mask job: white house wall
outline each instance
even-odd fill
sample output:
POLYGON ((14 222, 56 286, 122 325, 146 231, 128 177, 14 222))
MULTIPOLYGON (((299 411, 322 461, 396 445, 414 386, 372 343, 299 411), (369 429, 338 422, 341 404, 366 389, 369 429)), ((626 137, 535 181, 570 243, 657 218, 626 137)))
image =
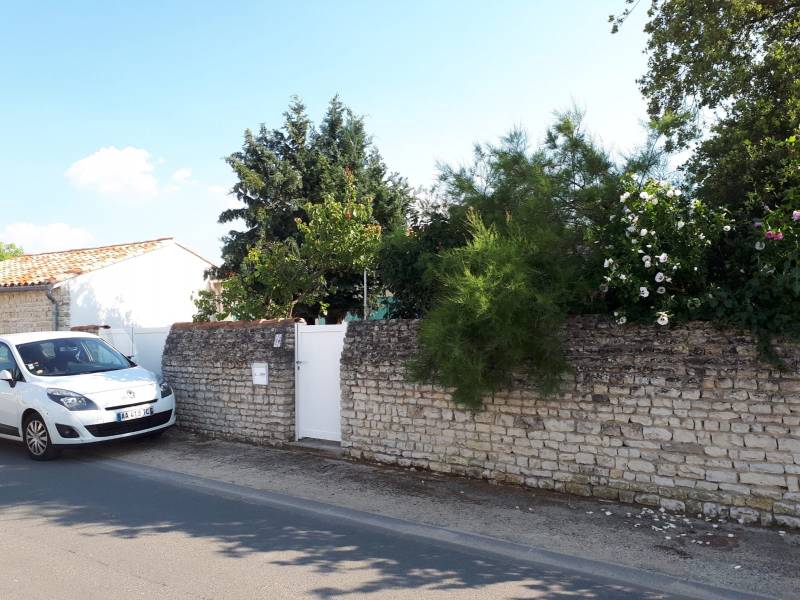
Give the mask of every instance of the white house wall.
POLYGON ((204 274, 211 264, 174 243, 136 257, 131 258, 101 269, 81 275, 64 283, 70 292, 70 305, 71 325, 108 325, 114 328, 148 327, 164 327, 176 322, 191 321, 196 310, 191 297, 206 286, 204 274))

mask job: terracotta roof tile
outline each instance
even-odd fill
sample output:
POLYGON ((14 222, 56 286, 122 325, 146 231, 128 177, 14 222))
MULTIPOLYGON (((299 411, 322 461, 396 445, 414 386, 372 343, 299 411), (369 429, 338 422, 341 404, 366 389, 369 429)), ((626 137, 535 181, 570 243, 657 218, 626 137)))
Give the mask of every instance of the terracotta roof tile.
POLYGON ((0 261, 0 287, 23 287, 58 283, 87 272, 93 271, 136 256, 155 250, 173 242, 172 238, 161 238, 154 240, 92 248, 78 249, 37 254, 32 254, 0 261))

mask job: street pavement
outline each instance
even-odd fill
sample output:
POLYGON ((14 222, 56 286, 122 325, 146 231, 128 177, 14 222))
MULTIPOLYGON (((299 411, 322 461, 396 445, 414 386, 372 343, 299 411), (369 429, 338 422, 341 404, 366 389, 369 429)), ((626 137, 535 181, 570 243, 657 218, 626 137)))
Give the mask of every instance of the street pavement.
POLYGON ((388 521, 314 502, 166 472, 155 468, 71 453, 54 462, 36 463, 27 459, 21 446, 0 442, 0 596, 3 600, 145 598, 281 599, 286 598, 509 598, 676 599, 688 597, 649 590, 653 577, 642 571, 640 585, 582 573, 518 557, 512 551, 503 557, 492 542, 478 537, 454 537, 430 527, 388 521))

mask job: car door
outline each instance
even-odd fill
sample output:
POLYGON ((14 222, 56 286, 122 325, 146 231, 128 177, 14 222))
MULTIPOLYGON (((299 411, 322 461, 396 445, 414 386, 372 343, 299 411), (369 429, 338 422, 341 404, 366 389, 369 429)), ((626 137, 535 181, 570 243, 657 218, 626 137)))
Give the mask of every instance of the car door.
MULTIPOLYGON (((7 381, 0 381, 0 434, 6 435, 19 436, 19 406, 18 395, 19 391, 17 387, 12 387, 7 381)), ((19 369, 9 346, 0 341, 0 371, 7 370, 17 378, 19 375, 19 369)))

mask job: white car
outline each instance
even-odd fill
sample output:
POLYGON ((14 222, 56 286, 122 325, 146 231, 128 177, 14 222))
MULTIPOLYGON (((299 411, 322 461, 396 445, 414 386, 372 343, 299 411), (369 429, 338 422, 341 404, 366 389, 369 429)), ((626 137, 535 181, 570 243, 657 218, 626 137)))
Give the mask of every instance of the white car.
POLYGON ((0 336, 0 438, 24 441, 31 459, 48 460, 56 457, 61 448, 137 436, 157 436, 175 423, 175 398, 170 386, 151 372, 140 367, 97 336, 76 332, 42 332, 0 336))

